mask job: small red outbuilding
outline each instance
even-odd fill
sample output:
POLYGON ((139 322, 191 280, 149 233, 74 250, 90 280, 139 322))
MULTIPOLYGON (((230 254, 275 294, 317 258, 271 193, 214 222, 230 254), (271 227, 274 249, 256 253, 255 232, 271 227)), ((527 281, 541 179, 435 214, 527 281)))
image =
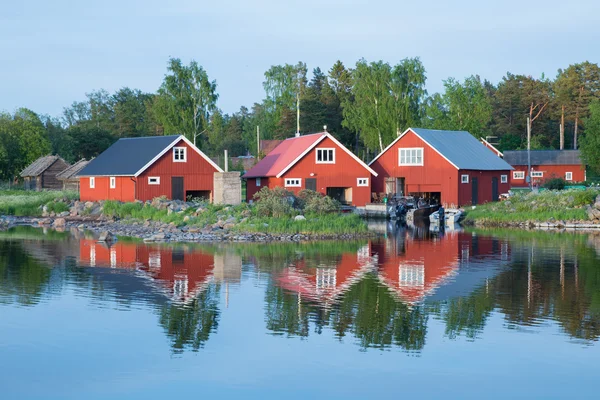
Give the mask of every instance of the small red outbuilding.
POLYGON ((172 199, 184 200, 189 196, 212 200, 214 176, 215 172, 224 171, 182 135, 130 138, 122 138, 86 165, 78 175, 80 179, 80 199, 84 201, 117 200, 127 202, 138 200, 144 201, 163 196, 172 199))
POLYGON ((549 179, 556 178, 561 178, 570 183, 581 182, 586 182, 586 169, 581 160, 579 150, 530 150, 530 161, 528 161, 527 149, 517 151, 504 151, 504 160, 515 168, 511 175, 511 187, 528 187, 527 175, 528 165, 530 162, 531 168, 530 174, 531 183, 535 186, 539 186, 549 179))
POLYGON ((243 176, 247 181, 247 200, 253 199, 254 194, 266 186, 270 188, 283 187, 292 192, 296 193, 303 189, 310 189, 332 197, 346 205, 363 206, 369 202, 370 196, 371 178, 378 174, 345 147, 328 132, 322 132, 287 139, 283 141, 243 176))
POLYGON ((432 130, 417 128, 409 128, 395 140, 369 164, 378 175, 372 186, 373 192, 400 195, 411 195, 434 198, 449 207, 479 204, 497 200, 500 194, 505 193, 510 189, 508 177, 512 167, 493 153, 467 131, 456 131, 432 130))

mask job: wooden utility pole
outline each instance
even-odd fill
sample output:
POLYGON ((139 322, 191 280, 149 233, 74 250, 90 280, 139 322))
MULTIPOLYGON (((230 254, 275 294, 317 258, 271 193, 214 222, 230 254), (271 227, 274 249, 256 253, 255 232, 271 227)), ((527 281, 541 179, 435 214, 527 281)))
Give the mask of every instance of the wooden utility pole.
POLYGON ((224 150, 224 160, 225 158, 224 165, 224 171, 227 172, 228 172, 228 150, 224 150))
POLYGON ((527 121, 527 151, 528 165, 528 169, 527 173, 526 180, 529 184, 530 189, 532 188, 531 171, 531 120, 528 116, 527 121))
POLYGON ((256 128, 257 136, 257 152, 256 159, 258 160, 260 156, 260 134, 259 127, 258 124, 256 128))
POLYGON ((560 150, 564 150, 564 131, 565 127, 564 122, 565 124, 564 117, 565 107, 563 104, 562 106, 561 120, 560 127, 560 150))
POLYGON ((296 135, 294 136, 299 137, 300 135, 300 95, 298 91, 297 98, 297 128, 296 135))

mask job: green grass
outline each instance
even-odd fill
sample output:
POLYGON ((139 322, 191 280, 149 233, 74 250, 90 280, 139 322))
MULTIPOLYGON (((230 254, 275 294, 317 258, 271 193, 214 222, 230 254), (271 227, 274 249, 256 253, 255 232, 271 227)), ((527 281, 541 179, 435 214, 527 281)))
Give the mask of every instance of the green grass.
POLYGON ((491 225, 507 223, 514 223, 531 221, 540 222, 545 222, 553 219, 557 221, 584 221, 588 220, 585 206, 592 204, 600 191, 596 190, 574 190, 560 191, 544 191, 539 193, 527 192, 518 193, 507 201, 491 203, 480 205, 474 209, 466 208, 465 223, 481 223, 491 225))
POLYGON ((70 201, 78 198, 78 193, 66 191, 44 191, 40 192, 20 190, 4 190, 0 192, 0 215, 29 216, 41 216, 41 211, 40 206, 47 205, 53 208, 53 212, 60 212, 68 210, 68 205, 61 202, 54 202, 55 199, 67 198, 70 201))
POLYGON ((355 214, 329 214, 325 215, 307 215, 306 220, 300 221, 296 221, 291 217, 274 218, 262 217, 257 217, 251 218, 243 223, 236 225, 235 230, 242 232, 259 232, 273 234, 308 234, 329 235, 367 233, 368 229, 365 221, 355 214))

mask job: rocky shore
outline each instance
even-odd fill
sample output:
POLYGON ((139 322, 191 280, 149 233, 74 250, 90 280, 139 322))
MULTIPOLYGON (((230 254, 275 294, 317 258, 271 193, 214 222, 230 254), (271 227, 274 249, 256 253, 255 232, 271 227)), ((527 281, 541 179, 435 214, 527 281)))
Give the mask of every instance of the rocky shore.
MULTIPOLYGON (((42 217, 26 217, 0 216, 0 229, 4 230, 14 226, 27 226, 56 229, 60 231, 76 229, 93 232, 101 236, 112 237, 120 236, 140 239, 146 242, 218 242, 222 241, 245 242, 269 242, 276 241, 295 242, 321 240, 345 240, 369 237, 375 235, 371 232, 351 234, 324 235, 314 234, 272 234, 256 232, 248 233, 240 232, 235 229, 235 218, 223 216, 215 223, 202 227, 159 222, 147 219, 143 221, 128 219, 120 219, 104 214, 102 202, 85 202, 74 201, 69 204, 69 210, 59 213, 49 212, 45 205, 42 210, 42 217)), ((156 200, 151 203, 156 208, 166 210, 170 213, 182 213, 193 207, 194 211, 192 215, 204 212, 201 205, 179 201, 156 200)))

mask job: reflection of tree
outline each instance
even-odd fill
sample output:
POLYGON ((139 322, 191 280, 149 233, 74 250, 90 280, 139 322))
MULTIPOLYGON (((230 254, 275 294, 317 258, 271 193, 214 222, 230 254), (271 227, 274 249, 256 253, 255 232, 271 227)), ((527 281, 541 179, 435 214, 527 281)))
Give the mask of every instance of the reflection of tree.
POLYGON ((303 304, 298 294, 292 294, 271 283, 267 288, 265 296, 266 308, 265 307, 267 329, 280 334, 285 333, 289 335, 300 336, 308 336, 309 328, 309 314, 311 307, 309 304, 303 304))
POLYGON ((331 318, 333 327, 337 333, 342 338, 349 330, 360 342, 361 347, 373 347, 384 348, 393 344, 408 350, 419 350, 423 348, 425 341, 427 322, 428 318, 421 307, 410 307, 400 302, 396 301, 388 289, 382 286, 375 274, 368 274, 358 282, 350 287, 333 311, 331 318))
POLYGON ((34 305, 38 303, 41 292, 46 288, 50 279, 51 269, 43 265, 37 260, 29 255, 17 241, 6 241, 2 240, 0 243, 0 301, 5 302, 16 302, 22 305, 34 305))
POLYGON ((470 295, 465 297, 459 297, 438 305, 437 312, 446 323, 446 327, 445 332, 447 336, 453 339, 463 333, 470 339, 475 339, 478 333, 482 332, 488 317, 494 308, 494 298, 488 294, 485 290, 479 289, 470 295))
POLYGON ((169 303, 162 306, 159 323, 165 329, 167 336, 171 339, 172 347, 175 352, 181 352, 187 349, 196 351, 203 347, 205 343, 209 338, 210 334, 216 331, 218 325, 220 314, 218 306, 220 289, 218 285, 209 285, 199 296, 189 303, 184 305, 180 305, 169 303))

